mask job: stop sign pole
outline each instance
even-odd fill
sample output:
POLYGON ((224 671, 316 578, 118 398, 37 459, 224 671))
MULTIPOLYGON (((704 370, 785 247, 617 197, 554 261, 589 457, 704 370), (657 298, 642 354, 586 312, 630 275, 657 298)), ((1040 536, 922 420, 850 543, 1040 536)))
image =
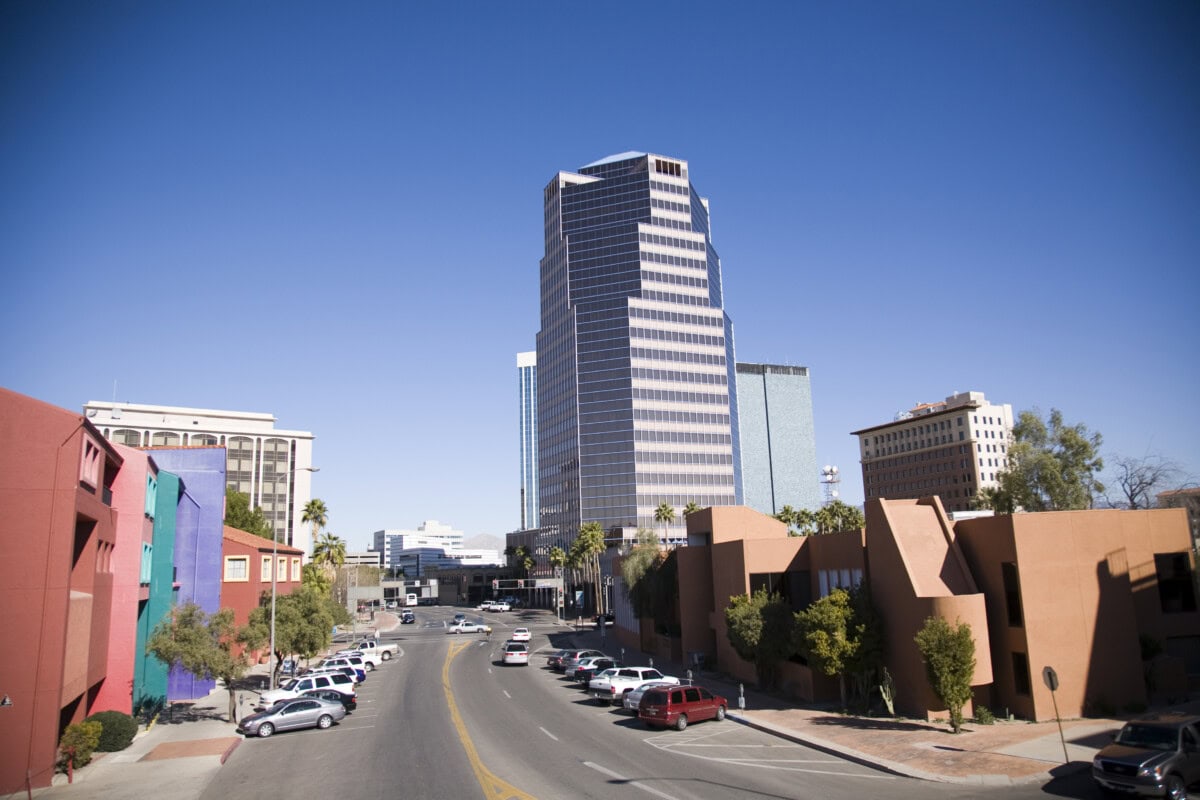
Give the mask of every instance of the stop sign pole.
POLYGON ((1043 677, 1045 685, 1050 689, 1055 712, 1056 722, 1058 726, 1064 754, 1064 764, 1069 764, 1070 760, 1065 743, 1065 739, 1057 706, 1056 697, 1055 693, 1059 685, 1058 677, 1054 669, 1050 665, 1043 668, 1043 677))

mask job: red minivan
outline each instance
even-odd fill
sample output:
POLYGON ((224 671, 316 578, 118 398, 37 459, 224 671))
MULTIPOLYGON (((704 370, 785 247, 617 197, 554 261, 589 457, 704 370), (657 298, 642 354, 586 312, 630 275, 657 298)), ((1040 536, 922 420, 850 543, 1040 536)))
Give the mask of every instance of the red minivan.
POLYGON ((683 731, 689 723, 709 719, 724 720, 728 704, 727 700, 700 686, 665 686, 652 688, 646 691, 641 700, 638 711, 639 719, 649 727, 673 727, 677 730, 683 731))

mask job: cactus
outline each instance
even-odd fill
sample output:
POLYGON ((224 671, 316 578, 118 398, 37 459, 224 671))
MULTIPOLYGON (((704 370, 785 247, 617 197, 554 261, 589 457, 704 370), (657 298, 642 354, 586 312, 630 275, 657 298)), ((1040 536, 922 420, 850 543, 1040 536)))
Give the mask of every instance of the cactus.
POLYGON ((889 716, 895 716, 894 699, 895 701, 895 685, 892 677, 885 666, 882 673, 882 681, 879 687, 882 698, 887 708, 889 716))

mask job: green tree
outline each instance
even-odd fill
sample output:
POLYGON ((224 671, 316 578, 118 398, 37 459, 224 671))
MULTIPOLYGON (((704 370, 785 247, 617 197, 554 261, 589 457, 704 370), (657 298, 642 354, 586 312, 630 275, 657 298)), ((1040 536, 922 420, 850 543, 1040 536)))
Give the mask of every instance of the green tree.
POLYGON ((238 643, 246 645, 247 649, 258 649, 266 639, 251 628, 239 629, 234 624, 234 613, 232 609, 222 609, 210 616, 193 601, 175 608, 171 616, 157 626, 147 642, 146 651, 169 666, 178 666, 195 675, 223 681, 229 693, 229 719, 236 722, 235 682, 244 675, 247 665, 244 658, 233 656, 233 646, 238 643))
POLYGON ((659 504, 655 511, 654 517, 656 522, 663 524, 664 528, 664 539, 669 538, 665 535, 666 528, 672 524, 676 518, 676 510, 665 501, 659 504))
POLYGON ((597 610, 603 614, 603 593, 600 586, 600 577, 599 556, 606 548, 604 532, 599 522, 591 521, 582 525, 577 536, 571 546, 571 562, 584 572, 584 581, 593 585, 595 592, 597 610))
POLYGON ((251 510, 249 495, 227 487, 226 493, 225 514, 224 524, 266 539, 274 539, 274 530, 272 526, 266 519, 261 508, 256 506, 251 510))
POLYGON ((346 542, 331 532, 324 532, 314 541, 313 552, 313 561, 326 571, 332 573, 345 562, 346 542))
POLYGON ((302 585, 310 586, 326 596, 332 597, 335 573, 327 570, 317 563, 309 562, 302 567, 302 585))
POLYGON ((953 626, 940 617, 929 617, 915 638, 916 643, 924 660, 928 679, 933 692, 949 711, 951 724, 954 733, 960 733, 963 721, 962 708, 972 698, 971 685, 976 665, 974 640, 970 626, 966 622, 953 626))
MULTIPOLYGON (((312 658, 330 645, 334 626, 347 624, 352 620, 345 608, 333 601, 329 593, 311 583, 306 583, 289 594, 276 596, 275 624, 276 628, 274 662, 277 675, 283 660, 291 655, 307 659, 312 658)), ((269 640, 270 620, 270 594, 264 593, 260 606, 252 610, 247 627, 248 633, 262 644, 269 640)))
POLYGON ((660 562, 666 557, 661 548, 659 538, 655 532, 639 528, 637 541, 621 562, 621 569, 625 591, 638 617, 661 618, 655 607, 656 592, 654 584, 656 579, 660 562))
POLYGON ((882 665, 884 635, 881 623, 864 585, 850 591, 838 588, 796 614, 796 648, 807 657, 812 667, 830 677, 838 677, 843 708, 847 706, 846 675, 853 677, 856 698, 865 705, 877 671, 882 665))
POLYGON ((683 509, 682 513, 685 518, 695 512, 701 510, 699 506, 694 502, 689 501, 683 509))
POLYGON ((792 524, 795 526, 797 534, 802 536, 813 535, 817 532, 817 515, 812 511, 808 509, 801 509, 794 512, 792 524))
POLYGON ((314 544, 318 541, 318 532, 328 524, 328 509, 324 501, 315 497, 306 503, 302 513, 302 522, 311 526, 311 539, 314 544))
POLYGON ((777 683, 781 662, 794 655, 794 619, 790 608, 778 594, 768 594, 764 588, 751 595, 733 595, 724 613, 728 640, 740 657, 754 664, 760 686, 765 689, 773 688, 777 683))
POLYGON ((789 535, 795 535, 793 528, 796 522, 796 510, 790 505, 785 504, 780 511, 775 514, 774 518, 788 526, 788 531, 789 535))
POLYGON ((865 525, 865 520, 862 511, 839 500, 834 500, 816 512, 815 517, 817 532, 821 534, 827 534, 862 529, 865 525))
POLYGON ((976 506, 998 509, 1009 508, 1026 511, 1077 510, 1093 507, 1093 496, 1104 492, 1104 487, 1095 476, 1104 466, 1098 451, 1103 439, 1099 433, 1090 433, 1084 424, 1067 425, 1060 410, 1052 409, 1047 425, 1036 411, 1022 411, 1012 431, 1012 441, 1008 449, 1008 466, 998 476, 999 491, 976 499, 976 506))

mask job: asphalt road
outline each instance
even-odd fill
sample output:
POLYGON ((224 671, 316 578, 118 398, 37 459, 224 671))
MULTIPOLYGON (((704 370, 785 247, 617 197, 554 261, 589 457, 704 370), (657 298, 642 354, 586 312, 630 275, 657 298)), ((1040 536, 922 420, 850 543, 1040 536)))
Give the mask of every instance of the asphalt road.
POLYGON ((359 692, 359 708, 329 731, 293 732, 243 743, 201 797, 206 800, 252 797, 336 797, 342 800, 377 798, 500 798, 552 800, 559 798, 635 798, 642 800, 726 800, 730 798, 929 798, 1094 797, 1089 780, 1044 787, 987 787, 935 784, 894 776, 774 737, 731 721, 698 723, 681 732, 649 730, 618 709, 601 708, 559 674, 544 669, 545 653, 554 647, 547 635, 564 635, 548 615, 530 625, 515 615, 468 612, 469 618, 486 620, 495 630, 490 641, 475 635, 445 635, 443 625, 460 608, 419 608, 418 622, 383 637, 400 645, 401 655, 370 674, 359 692), (506 667, 498 662, 508 628, 524 624, 534 629, 530 667, 506 667))

